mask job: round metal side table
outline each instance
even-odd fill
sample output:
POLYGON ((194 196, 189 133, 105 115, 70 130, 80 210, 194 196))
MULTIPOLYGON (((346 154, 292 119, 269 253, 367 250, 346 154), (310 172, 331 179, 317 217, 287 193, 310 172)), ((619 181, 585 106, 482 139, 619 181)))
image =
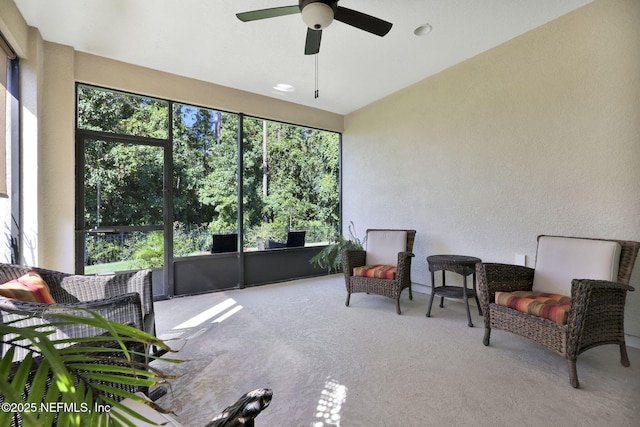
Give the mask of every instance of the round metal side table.
POLYGON ((426 316, 430 318, 432 304, 435 296, 441 296, 440 307, 444 307, 443 303, 445 297, 464 299, 469 327, 473 327, 470 312, 468 298, 474 297, 478 307, 479 314, 482 315, 481 307, 478 298, 476 288, 476 274, 475 265, 481 262, 481 259, 475 257, 460 255, 435 255, 427 257, 427 260, 431 277, 432 290, 428 310, 426 316), (446 271, 454 272, 462 275, 464 282, 462 287, 446 285, 445 276, 446 271), (442 270, 442 286, 435 287, 435 272, 442 270), (472 275, 472 289, 467 289, 467 276, 472 275))

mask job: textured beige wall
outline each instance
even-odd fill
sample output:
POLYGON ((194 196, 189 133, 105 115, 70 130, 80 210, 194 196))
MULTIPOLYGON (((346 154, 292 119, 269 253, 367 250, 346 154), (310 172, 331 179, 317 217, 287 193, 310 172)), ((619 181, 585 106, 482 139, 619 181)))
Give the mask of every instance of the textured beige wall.
POLYGON ((5 38, 20 58, 24 57, 26 51, 29 38, 29 30, 19 10, 11 0, 0 0, 0 30, 5 38))
MULTIPOLYGON (((640 240, 640 25, 640 3, 636 0, 605 0, 591 4, 347 116, 343 138, 343 212, 345 224, 353 219, 360 234, 370 227, 408 227, 417 229, 413 275, 413 282, 429 283, 425 256, 437 253, 456 253, 474 255, 493 262, 514 262, 515 254, 527 254, 527 265, 534 266, 537 234, 552 234, 640 240)), ((627 332, 640 338, 640 292, 629 293, 627 332)), ((640 291, 640 263, 636 263, 632 284, 640 291)))
POLYGON ((45 42, 42 77, 43 81, 39 88, 41 100, 37 118, 39 131, 38 136, 38 230, 37 241, 39 245, 38 258, 27 264, 42 266, 64 271, 74 272, 75 204, 75 87, 73 67, 74 50, 67 46, 45 42))

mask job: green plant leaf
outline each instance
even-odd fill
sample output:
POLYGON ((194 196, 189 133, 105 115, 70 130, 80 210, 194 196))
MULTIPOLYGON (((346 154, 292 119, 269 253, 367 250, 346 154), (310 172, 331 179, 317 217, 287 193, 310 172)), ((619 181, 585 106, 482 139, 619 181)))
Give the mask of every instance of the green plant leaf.
POLYGON ((156 380, 146 380, 138 378, 122 375, 119 376, 111 374, 94 374, 80 373, 79 375, 86 380, 92 380, 104 382, 116 382, 122 385, 132 385, 144 387, 148 387, 152 386, 156 384, 156 380))
POLYGON ((47 386, 47 379, 49 375, 50 369, 50 365, 47 359, 40 360, 40 362, 36 372, 33 377, 29 394, 27 398, 28 403, 40 404, 42 402, 42 398, 45 394, 47 386))
POLYGON ((73 363, 67 365, 69 369, 77 370, 81 370, 91 372, 99 372, 103 373, 107 372, 110 373, 131 374, 139 376, 150 377, 154 377, 156 376, 153 372, 141 369, 133 369, 129 366, 125 366, 115 365, 100 363, 73 363))
MULTIPOLYGON (((155 423, 137 412, 128 406, 124 406, 121 402, 113 400, 113 399, 106 397, 105 400, 111 407, 110 418, 109 416, 110 421, 116 421, 121 422, 125 425, 135 427, 136 425, 133 421, 125 416, 125 415, 113 410, 115 408, 134 418, 145 422, 154 425, 155 423)), ((145 404, 150 403, 139 396, 135 395, 131 399, 145 404)), ((154 404, 153 406, 158 406, 154 404)))
MULTIPOLYGON (((8 347, 7 351, 3 357, 0 361, 0 378, 8 378, 12 367, 12 363, 15 352, 15 347, 8 347)), ((3 340, 2 343, 7 344, 3 340)))
MULTIPOLYGON (((17 389, 17 384, 8 380, 10 369, 11 369, 14 352, 14 348, 10 347, 0 363, 1 368, 3 372, 0 378, 0 388, 4 402, 18 403, 23 401, 21 390, 24 390, 24 385, 22 389, 17 389)), ((0 425, 10 425, 14 413, 7 411, 0 411, 0 425)), ((31 425, 35 426, 39 425, 35 416, 35 415, 29 412, 23 414, 23 420, 31 425)))
MULTIPOLYGON (((60 392, 55 382, 51 382, 42 401, 46 404, 59 401, 60 392)), ((43 425, 52 425, 55 417, 55 413, 47 411, 40 413, 39 418, 42 421, 43 425)), ((46 381, 47 376, 43 379, 46 381)))
MULTIPOLYGON (((134 394, 117 386, 131 386, 148 387, 165 382, 167 377, 146 363, 136 362, 132 356, 148 356, 148 360, 156 360, 155 356, 129 349, 132 343, 141 346, 152 345, 172 351, 163 341, 133 327, 108 321, 92 311, 88 317, 86 309, 82 316, 48 311, 47 317, 52 323, 21 327, 16 322, 0 323, 0 336, 7 349, 0 362, 0 392, 5 401, 22 402, 26 382, 31 382, 30 392, 26 399, 29 403, 66 404, 70 408, 81 408, 83 404, 91 408, 96 401, 121 406, 102 393, 110 393, 121 398, 141 399, 134 394), (61 327, 74 324, 94 327, 103 332, 103 336, 51 339, 52 326, 61 327), (17 367, 12 362, 17 347, 31 350, 17 367), (109 348, 100 347, 100 343, 109 344, 109 348), (109 384, 99 384, 94 381, 103 381, 109 384), (47 378, 51 378, 51 383, 47 387, 47 378)), ((121 424, 116 418, 107 420, 106 414, 96 414, 91 411, 64 411, 55 413, 45 411, 38 414, 22 413, 26 425, 51 425, 55 422, 57 426, 76 426, 93 425, 100 420, 103 425, 121 424)), ((12 414, 0 414, 0 425, 8 425, 12 414)), ((178 363, 182 360, 163 358, 163 362, 178 363)))
POLYGON ((343 250, 363 250, 363 242, 357 237, 354 224, 351 221, 349 227, 349 239, 345 239, 340 233, 336 234, 334 241, 325 247, 317 254, 311 258, 310 262, 318 267, 327 269, 329 274, 332 271, 337 272, 341 269, 342 261, 341 259, 343 250))

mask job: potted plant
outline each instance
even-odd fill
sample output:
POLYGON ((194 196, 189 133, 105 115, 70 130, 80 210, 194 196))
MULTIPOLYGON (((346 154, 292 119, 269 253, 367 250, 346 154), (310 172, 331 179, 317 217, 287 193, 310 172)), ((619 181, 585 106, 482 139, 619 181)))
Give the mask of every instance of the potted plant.
MULTIPOLYGON (((73 426, 96 425, 130 425, 118 412, 110 410, 116 408, 134 417, 146 419, 120 404, 120 399, 128 398, 138 401, 145 401, 139 396, 129 390, 154 386, 165 382, 167 377, 156 369, 151 369, 148 362, 161 356, 148 355, 135 349, 149 345, 165 351, 172 351, 163 341, 139 329, 108 320, 96 313, 85 309, 75 309, 84 313, 73 314, 51 311, 46 314, 47 321, 37 325, 17 326, 16 321, 0 322, 0 344, 5 350, 0 361, 0 396, 3 409, 0 413, 0 425, 11 425, 17 412, 25 425, 36 426, 65 425, 73 426), (94 336, 66 338, 53 338, 53 328, 79 327, 92 328, 99 332, 94 336), (28 352, 19 362, 14 361, 15 352, 22 349, 28 352)), ((162 358, 166 361, 179 362, 178 360, 162 358)), ((162 409, 149 401, 157 409, 162 409)))
POLYGON ((311 263, 321 268, 326 268, 328 273, 340 271, 342 264, 342 252, 345 250, 363 250, 366 239, 367 238, 360 240, 357 236, 353 222, 350 222, 348 229, 349 238, 345 239, 341 233, 336 233, 335 239, 310 260, 311 263))

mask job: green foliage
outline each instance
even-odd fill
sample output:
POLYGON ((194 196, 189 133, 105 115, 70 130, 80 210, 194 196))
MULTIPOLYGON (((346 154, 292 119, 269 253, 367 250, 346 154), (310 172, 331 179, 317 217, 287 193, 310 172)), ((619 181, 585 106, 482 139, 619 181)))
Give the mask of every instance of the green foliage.
POLYGON ((104 225, 161 224, 163 220, 163 155, 161 147, 125 144, 95 140, 87 143, 85 150, 85 226, 89 228, 104 225))
MULTIPOLYGON (((174 222, 182 224, 178 229, 201 230, 205 227, 212 233, 238 230, 238 137, 239 115, 84 86, 79 86, 78 107, 79 128, 109 132, 115 135, 130 135, 166 139, 172 137, 168 144, 172 152, 174 222), (174 119, 169 123, 169 107, 174 119)), ((250 246, 268 229, 284 233, 288 230, 303 229, 319 224, 328 229, 339 227, 339 134, 277 122, 244 117, 242 130, 243 198, 242 206, 246 244, 250 246)), ((166 194, 163 184, 165 153, 161 146, 95 139, 85 141, 85 223, 80 226, 87 229, 99 226, 126 225, 160 225, 164 223, 163 200, 166 194)), ((148 262, 145 266, 162 266, 158 262, 162 257, 158 240, 151 239, 145 248, 137 248, 132 252, 148 262)), ((174 255, 188 254, 203 248, 186 248, 174 240, 174 255)), ((87 245, 88 260, 101 258, 93 250, 112 250, 87 245)))
POLYGON ((123 246, 117 242, 111 241, 101 238, 102 236, 91 235, 87 237, 86 242, 87 264, 91 265, 99 263, 103 260, 110 260, 119 258, 123 252, 123 246))
POLYGON ((174 222, 174 236, 173 240, 174 246, 174 256, 187 256, 196 254, 203 251, 209 251, 212 243, 211 233, 206 226, 195 227, 188 229, 182 222, 174 222))
POLYGON ((345 239, 342 234, 337 233, 333 242, 328 245, 310 260, 311 263, 321 268, 326 268, 328 273, 337 272, 341 269, 342 263, 342 252, 346 250, 363 250, 366 239, 361 240, 357 237, 355 227, 352 221, 348 228, 349 238, 345 239))
POLYGON ((236 175, 237 163, 237 121, 232 120, 232 115, 211 110, 176 104, 174 108, 173 138, 174 200, 174 219, 185 224, 199 226, 217 220, 222 228, 227 228, 227 222, 235 223, 237 216, 237 179, 236 175))
POLYGON ((260 223, 258 226, 252 228, 244 245, 251 247, 256 247, 260 248, 267 240, 272 240, 280 242, 286 241, 287 233, 286 225, 279 219, 274 220, 276 221, 260 223))
POLYGON ((338 206, 338 159, 339 147, 337 134, 272 122, 268 122, 267 131, 267 150, 268 164, 267 179, 268 185, 267 194, 263 199, 263 212, 268 220, 279 218, 286 220, 291 228, 302 227, 313 221, 319 221, 326 225, 336 227, 339 222, 338 206))
POLYGON ((330 242, 334 240, 336 235, 336 227, 330 227, 323 223, 317 220, 313 221, 308 221, 304 228, 307 232, 306 240, 310 242, 321 243, 325 244, 330 242))
POLYGON ((159 138, 166 138, 168 134, 168 102, 160 100, 81 85, 78 89, 78 100, 77 115, 78 127, 91 130, 102 131, 119 134, 159 138))
MULTIPOLYGON (((172 351, 163 341, 147 333, 132 327, 107 320, 96 313, 81 309, 73 309, 86 315, 50 311, 47 315, 51 323, 35 326, 19 327, 12 323, 0 323, 0 341, 7 350, 0 361, 0 392, 4 402, 17 404, 26 410, 20 412, 25 426, 52 426, 54 412, 27 410, 34 407, 39 408, 41 403, 59 403, 78 408, 86 408, 86 411, 58 411, 57 426, 65 426, 112 425, 120 425, 113 416, 107 418, 107 412, 92 411, 96 406, 126 409, 118 402, 108 397, 105 392, 112 393, 123 399, 142 400, 137 396, 117 386, 149 387, 166 382, 168 377, 156 369, 152 370, 147 363, 140 364, 133 361, 132 343, 151 345, 168 351, 172 351), (83 325, 95 328, 99 331, 96 336, 80 338, 53 339, 51 326, 64 328, 73 325, 83 325), (17 367, 13 360, 15 349, 27 345, 29 352, 17 367), (101 351, 100 342, 110 344, 107 352, 101 351), (24 396, 27 380, 31 385, 24 396), (52 378, 51 384, 47 387, 47 378, 52 378), (34 378, 27 379, 32 373, 34 378)), ((0 414, 0 425, 10 425, 11 413, 3 410, 0 414)), ((165 362, 179 363, 179 360, 163 358, 165 362)), ((150 361, 157 358, 149 355, 150 361)))
POLYGON ((160 231, 156 231, 147 234, 144 240, 141 241, 134 253, 134 268, 158 268, 163 266, 164 260, 163 256, 164 250, 164 233, 160 231))

